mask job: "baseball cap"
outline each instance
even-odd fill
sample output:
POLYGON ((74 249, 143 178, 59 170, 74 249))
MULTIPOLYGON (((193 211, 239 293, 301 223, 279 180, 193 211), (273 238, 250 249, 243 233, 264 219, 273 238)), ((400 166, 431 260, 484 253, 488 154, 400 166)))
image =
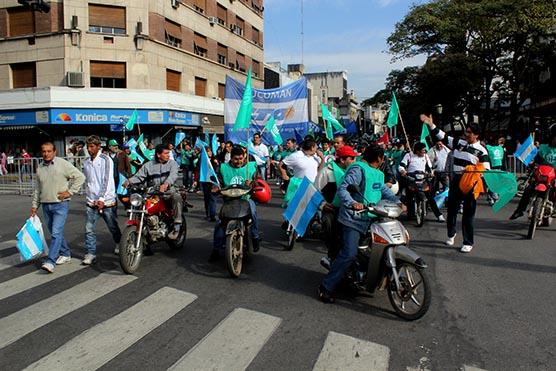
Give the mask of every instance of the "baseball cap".
POLYGON ((355 152, 353 148, 350 146, 345 145, 345 146, 342 147, 336 150, 336 156, 337 158, 350 157, 357 157, 359 154, 355 152))
POLYGON ((109 139, 108 145, 111 146, 118 146, 118 142, 116 140, 112 139, 110 141, 109 139))

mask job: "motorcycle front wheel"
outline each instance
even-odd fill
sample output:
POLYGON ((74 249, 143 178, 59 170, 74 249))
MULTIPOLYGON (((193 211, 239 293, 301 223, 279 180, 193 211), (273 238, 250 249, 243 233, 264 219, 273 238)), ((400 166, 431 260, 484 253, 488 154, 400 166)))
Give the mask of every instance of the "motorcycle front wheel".
POLYGON ((142 243, 137 250, 136 247, 138 235, 137 227, 130 225, 125 228, 122 234, 119 246, 119 250, 120 264, 123 271, 128 274, 132 274, 136 272, 139 267, 143 252, 143 248, 142 243))
POLYGON ((229 274, 230 272, 231 277, 236 278, 240 276, 242 268, 243 252, 243 237, 237 230, 226 236, 226 246, 225 251, 227 267, 229 274))
POLYGON ((425 270, 407 262, 402 262, 397 266, 400 284, 400 289, 398 292, 393 275, 389 276, 389 282, 387 286, 388 296, 391 304, 398 316, 406 320, 416 320, 425 315, 429 308, 431 300, 431 294, 429 281, 427 276, 425 270))
POLYGON ((541 220, 541 212, 543 204, 543 199, 540 197, 536 197, 534 201, 531 216, 530 222, 528 230, 527 239, 533 239, 538 225, 541 220))

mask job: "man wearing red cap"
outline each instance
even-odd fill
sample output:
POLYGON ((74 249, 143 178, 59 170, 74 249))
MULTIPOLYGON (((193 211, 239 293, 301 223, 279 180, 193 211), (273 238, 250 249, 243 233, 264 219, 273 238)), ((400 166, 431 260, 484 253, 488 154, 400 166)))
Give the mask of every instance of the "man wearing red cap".
POLYGON ((328 259, 335 259, 341 245, 341 227, 337 220, 337 214, 340 202, 336 194, 337 188, 342 181, 346 170, 355 160, 358 155, 351 146, 344 145, 336 151, 336 156, 335 161, 328 162, 319 172, 315 180, 314 185, 322 194, 326 202, 323 210, 321 222, 324 230, 324 241, 328 251, 328 259))

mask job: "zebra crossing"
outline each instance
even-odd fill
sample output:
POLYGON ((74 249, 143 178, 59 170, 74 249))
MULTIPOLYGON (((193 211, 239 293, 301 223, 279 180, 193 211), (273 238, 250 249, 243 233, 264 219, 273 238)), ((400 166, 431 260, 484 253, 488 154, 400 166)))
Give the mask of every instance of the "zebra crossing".
MULTIPOLYGON (((26 370, 94 370, 99 369, 123 353, 131 351, 139 341, 170 320, 197 300, 197 295, 170 287, 161 287, 153 293, 109 318, 77 334, 47 354, 32 354, 33 349, 29 349, 29 363, 24 366, 26 370)), ((244 308, 235 308, 197 343, 176 356, 176 360, 167 370, 245 370, 259 354, 274 351, 265 347, 283 323, 283 319, 269 314, 244 308)), ((84 307, 117 290, 123 290, 139 278, 114 271, 106 271, 44 299, 0 318, 0 351, 7 347, 15 348, 22 338, 71 313, 77 313, 84 307)), ((328 332, 317 358, 313 364, 300 366, 300 368, 311 368, 315 371, 342 370, 364 371, 384 371, 389 369, 391 350, 386 346, 335 332, 328 332)), ((47 274, 38 270, 0 283, 0 301, 23 293, 46 289, 57 280, 63 280, 73 273, 78 275, 83 267, 75 262, 57 267, 56 274, 47 274)), ((480 370, 469 366, 461 366, 467 370, 480 370)))

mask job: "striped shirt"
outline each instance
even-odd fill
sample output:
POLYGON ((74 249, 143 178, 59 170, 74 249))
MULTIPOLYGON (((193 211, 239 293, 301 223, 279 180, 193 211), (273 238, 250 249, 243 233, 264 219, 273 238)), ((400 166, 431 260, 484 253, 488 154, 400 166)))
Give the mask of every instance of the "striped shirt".
POLYGON ((480 144, 480 142, 476 142, 471 144, 463 139, 456 139, 450 136, 447 136, 444 132, 433 125, 430 132, 431 136, 443 141, 446 146, 453 150, 453 172, 460 174, 464 172, 466 166, 482 163, 485 169, 490 169, 490 166, 488 152, 485 147, 480 144))

